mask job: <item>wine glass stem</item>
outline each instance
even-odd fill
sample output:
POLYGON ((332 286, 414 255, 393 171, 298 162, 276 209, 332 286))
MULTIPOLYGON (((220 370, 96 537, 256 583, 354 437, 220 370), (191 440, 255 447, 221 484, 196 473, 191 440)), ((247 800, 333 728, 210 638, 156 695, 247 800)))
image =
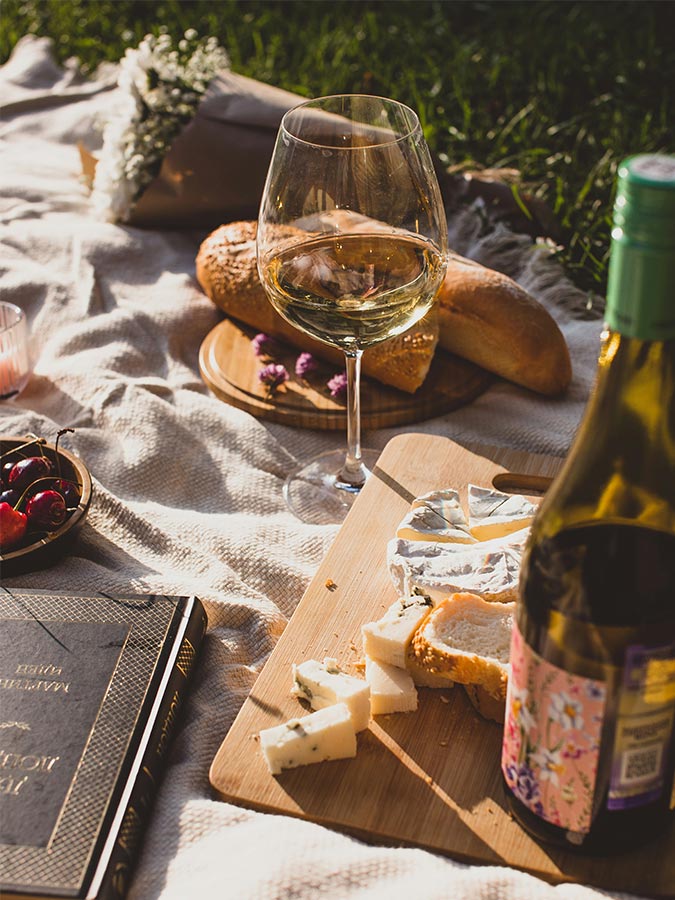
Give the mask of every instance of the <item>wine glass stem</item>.
POLYGON ((360 379, 362 350, 345 351, 347 382, 347 451, 345 461, 339 476, 337 486, 349 490, 358 491, 365 482, 368 472, 362 461, 360 423, 360 379))

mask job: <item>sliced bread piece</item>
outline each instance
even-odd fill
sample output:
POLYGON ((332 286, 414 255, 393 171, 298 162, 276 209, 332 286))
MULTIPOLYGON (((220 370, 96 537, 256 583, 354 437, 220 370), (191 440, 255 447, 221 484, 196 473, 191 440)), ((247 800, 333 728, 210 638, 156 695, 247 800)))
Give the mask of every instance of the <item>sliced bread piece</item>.
POLYGON ((436 674, 443 673, 457 683, 481 685, 493 698, 505 699, 508 680, 511 634, 516 603, 491 603, 472 593, 456 593, 447 598, 430 613, 413 637, 412 644, 417 662, 436 674))
POLYGON ((438 670, 419 661, 415 655, 414 648, 411 643, 408 647, 406 655, 405 667, 417 687, 424 687, 450 689, 454 686, 454 682, 447 672, 438 670))
POLYGON ((495 698, 485 690, 482 686, 473 684, 464 684, 463 687, 470 701, 476 710, 482 717, 493 721, 500 724, 504 724, 505 718, 505 698, 495 698))

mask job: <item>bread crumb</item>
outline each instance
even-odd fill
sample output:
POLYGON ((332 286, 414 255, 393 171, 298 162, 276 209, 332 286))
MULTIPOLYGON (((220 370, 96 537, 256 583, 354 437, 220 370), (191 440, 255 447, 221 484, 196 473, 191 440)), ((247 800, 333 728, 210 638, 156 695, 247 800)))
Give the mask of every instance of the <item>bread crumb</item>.
POLYGON ((449 742, 448 740, 441 740, 438 744, 442 747, 447 747, 449 742))
POLYGON ((336 589, 337 588, 337 584, 330 578, 328 578, 325 583, 325 587, 330 591, 332 591, 336 589))
POLYGON ((449 699, 446 695, 441 694, 440 697, 441 702, 447 704, 450 702, 449 699))

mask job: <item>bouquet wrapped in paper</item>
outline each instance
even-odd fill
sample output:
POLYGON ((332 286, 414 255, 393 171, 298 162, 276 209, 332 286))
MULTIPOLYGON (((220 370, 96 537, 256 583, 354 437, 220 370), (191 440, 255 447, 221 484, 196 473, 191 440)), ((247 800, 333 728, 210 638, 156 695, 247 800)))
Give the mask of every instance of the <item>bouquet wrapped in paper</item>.
POLYGON ((115 103, 103 130, 103 145, 96 159, 82 150, 84 165, 92 174, 92 203, 99 218, 141 227, 164 228, 212 228, 226 221, 255 218, 282 114, 301 101, 301 97, 232 72, 227 54, 214 38, 199 39, 195 31, 189 30, 175 48, 168 34, 145 37, 136 49, 129 49, 121 61, 115 103))

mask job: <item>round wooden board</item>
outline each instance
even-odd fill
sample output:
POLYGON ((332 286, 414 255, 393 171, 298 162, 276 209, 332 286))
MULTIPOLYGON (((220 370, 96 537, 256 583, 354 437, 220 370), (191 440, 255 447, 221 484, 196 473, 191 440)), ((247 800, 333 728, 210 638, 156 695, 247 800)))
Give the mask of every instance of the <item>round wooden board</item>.
MULTIPOLYGON (((266 387, 258 380, 258 372, 267 361, 255 356, 251 342, 256 330, 226 318, 207 334, 200 348, 199 362, 202 378, 215 395, 226 402, 259 417, 293 426, 319 430, 346 429, 346 412, 344 404, 332 398, 326 386, 327 380, 339 370, 336 366, 321 361, 320 368, 305 381, 294 376, 295 361, 300 351, 281 343, 273 361, 285 365, 290 375, 289 381, 269 396, 266 387)), ((361 403, 362 428, 369 429, 392 427, 419 422, 469 403, 485 390, 496 379, 493 375, 469 362, 437 349, 425 382, 414 395, 384 385, 369 378, 362 378, 361 403)))

